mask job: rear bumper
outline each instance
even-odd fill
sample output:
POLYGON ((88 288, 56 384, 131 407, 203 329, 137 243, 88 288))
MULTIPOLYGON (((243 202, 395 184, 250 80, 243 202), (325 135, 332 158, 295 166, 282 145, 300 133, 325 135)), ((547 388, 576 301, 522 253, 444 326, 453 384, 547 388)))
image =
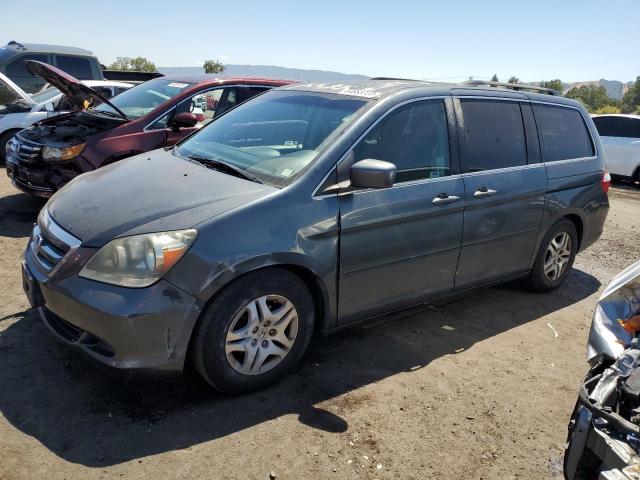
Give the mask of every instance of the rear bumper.
POLYGON ((129 376, 156 376, 181 373, 184 366, 191 334, 201 310, 198 300, 182 290, 163 280, 147 288, 137 289, 119 287, 89 280, 73 275, 57 274, 48 279, 35 265, 31 250, 27 248, 23 265, 24 289, 32 305, 38 309, 41 319, 58 340, 79 350, 101 364, 129 376))

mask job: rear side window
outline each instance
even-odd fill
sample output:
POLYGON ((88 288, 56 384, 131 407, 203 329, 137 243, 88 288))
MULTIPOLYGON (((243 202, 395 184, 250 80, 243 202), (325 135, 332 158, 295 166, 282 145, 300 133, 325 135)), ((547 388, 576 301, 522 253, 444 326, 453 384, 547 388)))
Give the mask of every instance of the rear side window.
POLYGON ((578 109, 557 106, 533 104, 533 108, 539 135, 542 158, 543 162, 589 157, 594 155, 594 150, 589 133, 583 118, 578 109))
POLYGON ((78 79, 92 79, 92 74, 91 65, 88 59, 82 57, 57 55, 56 57, 57 67, 78 79))
POLYGON ((527 165, 527 157, 524 126, 519 102, 470 99, 460 99, 464 122, 464 136, 461 147, 463 172, 471 172, 527 165))
POLYGON ((631 138, 640 138, 640 119, 636 119, 624 117, 607 116, 605 117, 597 117, 593 118, 594 123, 598 131, 601 136, 631 138))
POLYGON ((18 77, 35 77, 26 68, 25 62, 28 60, 33 60, 47 63, 49 62, 48 55, 44 54, 29 54, 21 56, 7 65, 5 73, 9 78, 18 77))

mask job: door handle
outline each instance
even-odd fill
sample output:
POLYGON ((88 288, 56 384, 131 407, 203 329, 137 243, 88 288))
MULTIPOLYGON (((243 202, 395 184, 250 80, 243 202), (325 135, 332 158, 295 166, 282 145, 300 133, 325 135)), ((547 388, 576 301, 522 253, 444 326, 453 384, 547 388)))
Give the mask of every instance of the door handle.
POLYGON ((489 197, 497 193, 497 191, 495 190, 484 187, 482 187, 473 193, 475 194, 473 194, 475 198, 480 198, 489 197))
POLYGON ((440 194, 432 200, 432 204, 437 205, 445 205, 456 201, 460 199, 458 196, 452 196, 445 194, 440 194))

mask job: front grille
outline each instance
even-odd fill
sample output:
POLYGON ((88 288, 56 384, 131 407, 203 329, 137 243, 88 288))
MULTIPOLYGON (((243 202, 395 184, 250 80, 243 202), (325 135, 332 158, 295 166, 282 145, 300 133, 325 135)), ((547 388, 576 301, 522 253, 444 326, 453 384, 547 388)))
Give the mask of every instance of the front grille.
POLYGON ((38 219, 38 223, 34 227, 30 243, 31 250, 38 267, 42 272, 48 275, 52 274, 53 272, 63 259, 71 250, 76 248, 80 245, 80 241, 64 230, 52 220, 45 207, 38 219))
POLYGON ((55 333, 67 342, 85 347, 104 357, 113 357, 115 352, 112 346, 102 339, 66 321, 45 307, 43 307, 41 314, 43 319, 55 333))
POLYGON ((43 145, 28 141, 16 135, 12 146, 18 159, 23 163, 32 164, 36 162, 40 155, 43 149, 43 145))

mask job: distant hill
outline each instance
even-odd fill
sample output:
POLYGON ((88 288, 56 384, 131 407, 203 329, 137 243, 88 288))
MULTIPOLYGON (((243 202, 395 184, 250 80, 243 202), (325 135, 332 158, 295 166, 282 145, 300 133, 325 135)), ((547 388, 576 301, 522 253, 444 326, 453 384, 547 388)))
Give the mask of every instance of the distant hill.
POLYGON ((590 81, 574 82, 569 84, 565 84, 566 88, 564 93, 565 93, 572 88, 577 87, 591 85, 599 85, 605 88, 609 97, 619 100, 623 98, 622 97, 633 83, 633 82, 624 83, 616 80, 611 80, 601 79, 597 81, 590 81))
MULTIPOLYGON (((366 80, 368 76, 357 74, 349 74, 331 71, 300 69, 266 65, 238 65, 230 64, 225 66, 225 74, 244 76, 260 76, 311 82, 326 83, 356 83, 366 80)), ((601 79, 596 81, 587 81, 564 83, 564 89, 563 93, 567 93, 571 88, 586 85, 601 85, 606 89, 609 96, 615 99, 621 99, 633 82, 629 82, 624 85, 622 81, 601 79)), ((159 67, 159 71, 165 75, 182 74, 201 74, 205 72, 202 67, 159 67)), ((539 85, 540 82, 525 82, 530 85, 539 85)))
MULTIPOLYGON (((611 80, 602 79, 595 81, 581 81, 577 82, 563 83, 564 88, 562 93, 565 94, 573 88, 592 85, 598 85, 604 87, 608 96, 614 99, 620 100, 622 97, 633 83, 633 82, 624 83, 617 80, 611 80)), ((539 85, 540 82, 525 82, 525 84, 535 86, 539 85)))
MULTIPOLYGON (((355 83, 363 81, 370 77, 362 75, 320 70, 311 70, 262 65, 231 65, 225 65, 225 74, 245 76, 261 76, 275 78, 324 83, 355 83)), ((201 74, 205 72, 202 67, 159 67, 159 71, 165 75, 182 74, 201 74)))

